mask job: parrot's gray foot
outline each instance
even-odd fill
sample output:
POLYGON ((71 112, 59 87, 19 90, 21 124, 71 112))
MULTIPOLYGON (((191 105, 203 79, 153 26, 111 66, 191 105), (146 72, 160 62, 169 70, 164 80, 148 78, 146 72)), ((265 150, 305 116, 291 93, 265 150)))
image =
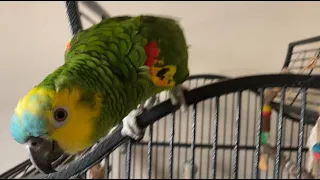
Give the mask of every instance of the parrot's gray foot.
MULTIPOLYGON (((144 136, 145 132, 145 129, 143 129, 139 128, 136 121, 136 117, 141 113, 146 110, 148 110, 153 107, 156 101, 156 96, 153 96, 151 97, 145 101, 142 102, 137 109, 130 112, 123 120, 123 127, 121 133, 124 136, 128 136, 135 140, 136 142, 140 142, 144 136)), ((121 146, 120 151, 121 153, 125 153, 127 148, 127 144, 126 143, 121 146)))
POLYGON ((123 120, 123 127, 121 131, 121 134, 124 136, 128 136, 137 141, 141 140, 143 138, 145 131, 145 129, 142 129, 138 126, 136 118, 139 112, 139 110, 132 110, 123 120))
POLYGON ((188 107, 187 103, 186 102, 184 94, 184 90, 187 90, 187 88, 186 88, 181 85, 178 85, 176 86, 172 89, 169 91, 169 96, 171 101, 173 105, 178 105, 179 103, 183 112, 187 111, 188 107))

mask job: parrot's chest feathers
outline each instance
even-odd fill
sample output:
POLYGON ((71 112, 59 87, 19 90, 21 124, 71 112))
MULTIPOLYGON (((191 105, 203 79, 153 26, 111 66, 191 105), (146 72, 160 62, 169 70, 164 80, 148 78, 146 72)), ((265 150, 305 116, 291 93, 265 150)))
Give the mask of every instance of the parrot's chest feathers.
POLYGON ((176 66, 172 65, 166 65, 164 59, 159 59, 158 57, 160 53, 160 49, 158 46, 156 41, 154 41, 147 43, 144 48, 146 55, 146 59, 144 65, 148 67, 149 67, 149 71, 152 82, 157 86, 162 87, 172 87, 176 84, 173 78, 176 72, 176 66))

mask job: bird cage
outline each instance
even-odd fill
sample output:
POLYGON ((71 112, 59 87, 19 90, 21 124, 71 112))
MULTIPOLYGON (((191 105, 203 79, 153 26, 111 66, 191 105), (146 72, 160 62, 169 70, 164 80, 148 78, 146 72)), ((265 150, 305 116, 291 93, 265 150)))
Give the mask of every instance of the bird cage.
MULTIPOLYGON (((146 178, 155 179, 202 179, 217 178, 221 179, 242 178, 249 179, 296 178, 317 178, 318 163, 314 162, 312 171, 306 171, 306 165, 309 154, 306 143, 312 128, 317 124, 319 114, 317 98, 320 93, 316 91, 320 86, 320 76, 316 75, 319 68, 317 64, 320 41, 320 37, 314 37, 289 44, 285 62, 279 73, 239 77, 233 78, 211 74, 192 75, 183 85, 189 89, 185 94, 189 108, 187 112, 183 112, 171 104, 166 91, 157 95, 157 102, 155 106, 138 117, 138 125, 147 129, 144 137, 141 141, 137 142, 121 135, 122 123, 108 136, 84 153, 80 158, 64 157, 56 168, 57 172, 46 174, 40 173, 29 160, 0 175, 1 179, 20 178, 34 178, 57 179, 67 178, 86 179, 86 174, 88 170, 103 161, 102 178, 109 179, 131 178, 136 179, 146 178)), ((110 17, 95 1, 82 1, 80 5, 75 1, 66 1, 67 13, 73 35, 83 28, 83 21, 95 23, 88 15, 79 9, 84 8, 95 13, 102 19, 110 17)))

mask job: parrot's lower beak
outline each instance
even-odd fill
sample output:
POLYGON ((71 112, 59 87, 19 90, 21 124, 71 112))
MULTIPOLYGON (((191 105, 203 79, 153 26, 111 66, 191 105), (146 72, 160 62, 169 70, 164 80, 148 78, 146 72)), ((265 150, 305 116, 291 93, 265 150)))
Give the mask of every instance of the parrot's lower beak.
POLYGON ((58 160, 58 158, 65 154, 63 152, 59 146, 55 141, 48 140, 43 138, 35 137, 30 137, 27 144, 27 148, 29 155, 30 159, 33 164, 39 171, 43 173, 48 174, 55 172, 56 172, 54 168, 54 162, 58 160))

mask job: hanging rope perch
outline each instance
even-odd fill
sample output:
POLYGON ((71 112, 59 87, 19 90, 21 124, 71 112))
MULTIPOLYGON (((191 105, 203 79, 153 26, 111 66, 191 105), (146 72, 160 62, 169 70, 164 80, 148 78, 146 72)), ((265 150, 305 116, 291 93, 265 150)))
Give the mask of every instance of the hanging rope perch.
POLYGON ((109 18, 110 16, 97 2, 93 1, 78 1, 81 3, 93 12, 97 14, 97 15, 103 19, 109 18))
POLYGON ((79 12, 78 7, 77 1, 65 1, 66 3, 67 11, 67 15, 69 20, 69 24, 71 28, 72 35, 74 35, 81 30, 82 30, 82 25, 79 12))

